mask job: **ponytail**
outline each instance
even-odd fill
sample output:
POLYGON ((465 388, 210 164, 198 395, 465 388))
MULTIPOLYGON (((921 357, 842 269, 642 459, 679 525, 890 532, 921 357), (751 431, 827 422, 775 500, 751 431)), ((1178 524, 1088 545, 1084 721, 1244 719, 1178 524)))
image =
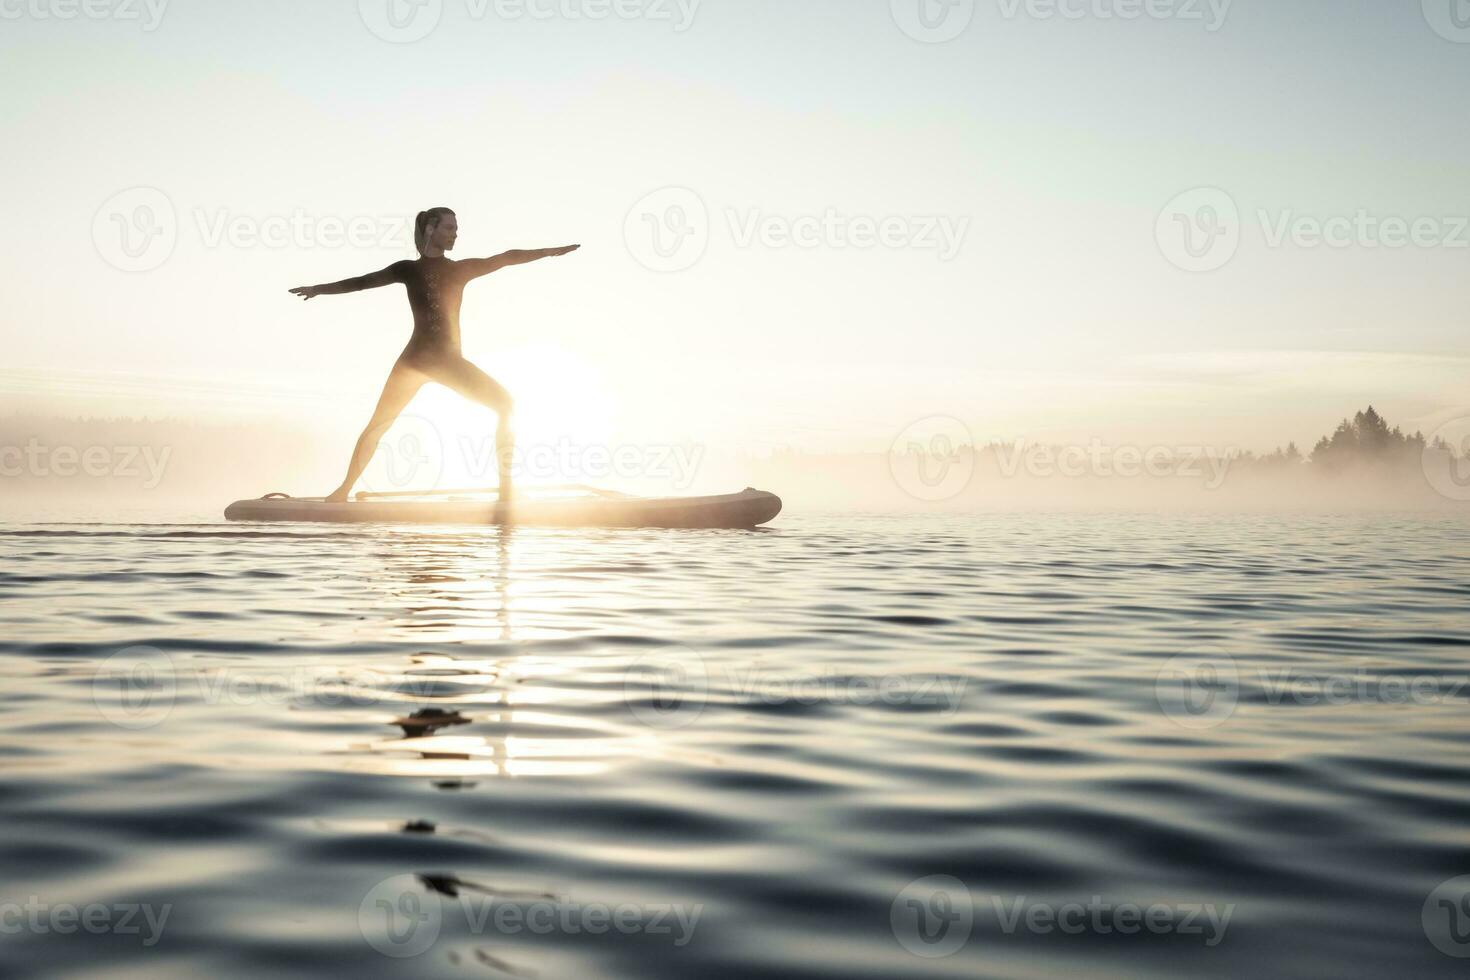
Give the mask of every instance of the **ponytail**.
POLYGON ((415 221, 414 241, 416 249, 421 257, 425 255, 428 243, 429 234, 442 218, 454 214, 451 208, 443 207, 435 207, 424 211, 419 212, 415 221))

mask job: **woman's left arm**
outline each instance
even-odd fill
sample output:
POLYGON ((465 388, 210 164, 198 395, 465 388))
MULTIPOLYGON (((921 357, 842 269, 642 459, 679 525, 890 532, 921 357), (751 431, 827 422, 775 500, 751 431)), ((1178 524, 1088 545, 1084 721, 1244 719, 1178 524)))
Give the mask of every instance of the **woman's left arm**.
POLYGON ((560 247, 528 250, 511 250, 489 258, 463 260, 459 265, 469 273, 468 278, 477 278, 491 273, 508 266, 524 264, 546 258, 565 255, 580 248, 580 244, 560 247))

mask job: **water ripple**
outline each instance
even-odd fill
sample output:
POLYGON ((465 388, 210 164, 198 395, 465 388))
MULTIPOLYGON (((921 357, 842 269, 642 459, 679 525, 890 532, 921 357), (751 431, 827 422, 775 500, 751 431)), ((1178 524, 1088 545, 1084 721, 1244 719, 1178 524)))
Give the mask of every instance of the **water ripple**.
POLYGON ((64 934, 30 924, 0 946, 4 975, 158 975, 915 978, 1460 976, 1453 907, 1430 901, 1441 884, 1470 873, 1470 700, 1469 524, 1437 516, 789 518, 765 534, 96 524, 0 527, 7 634, 0 638, 0 856, 12 904, 168 911, 158 939, 116 928, 64 934), (1129 909, 1150 910, 1162 927, 1125 930, 1129 909), (1076 912, 1081 929, 1046 927, 1076 912))

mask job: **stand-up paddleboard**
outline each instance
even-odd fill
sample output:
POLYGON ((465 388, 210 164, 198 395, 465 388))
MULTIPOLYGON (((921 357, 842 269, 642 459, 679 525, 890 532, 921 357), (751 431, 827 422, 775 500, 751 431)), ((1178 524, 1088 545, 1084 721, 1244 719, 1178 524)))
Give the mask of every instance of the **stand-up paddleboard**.
POLYGON ((569 527, 750 528, 769 522, 781 512, 783 502, 774 494, 749 488, 737 494, 681 498, 643 498, 579 487, 553 489, 553 496, 537 496, 545 491, 530 489, 518 493, 510 502, 499 502, 495 491, 445 491, 432 493, 360 494, 350 503, 327 503, 321 498, 295 498, 280 493, 234 503, 225 510, 225 518, 234 521, 279 522, 471 524, 569 527))

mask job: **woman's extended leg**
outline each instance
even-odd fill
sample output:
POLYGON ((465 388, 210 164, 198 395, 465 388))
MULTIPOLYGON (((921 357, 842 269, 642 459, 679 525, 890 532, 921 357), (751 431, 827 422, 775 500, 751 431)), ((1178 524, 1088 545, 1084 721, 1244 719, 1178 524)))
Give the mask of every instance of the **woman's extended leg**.
POLYGON ((371 460, 383 435, 388 431, 401 412, 429 379, 424 373, 401 362, 396 363, 387 380, 372 417, 356 444, 345 479, 340 487, 325 499, 329 502, 346 502, 352 489, 371 460))
POLYGON ((484 405, 497 413, 496 450, 501 500, 508 499, 512 489, 512 460, 514 452, 513 416, 514 402, 507 389, 469 361, 461 357, 432 368, 430 377, 465 397, 484 405))

